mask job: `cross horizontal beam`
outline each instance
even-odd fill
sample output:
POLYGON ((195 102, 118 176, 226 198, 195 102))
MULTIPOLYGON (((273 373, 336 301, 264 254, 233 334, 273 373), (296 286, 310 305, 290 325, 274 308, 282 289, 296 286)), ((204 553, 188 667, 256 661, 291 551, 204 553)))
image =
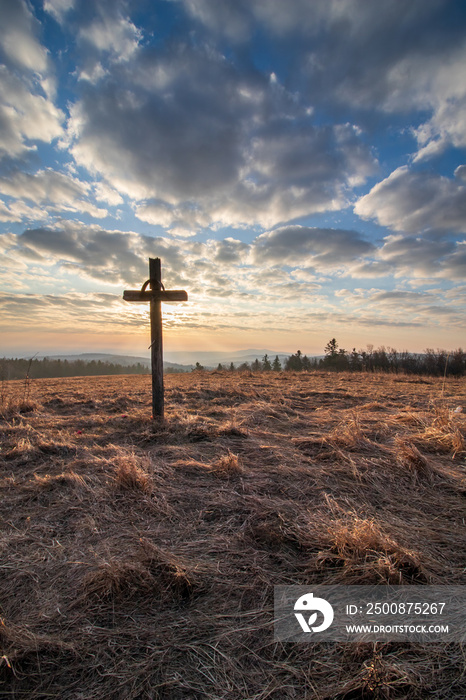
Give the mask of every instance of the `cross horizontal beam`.
POLYGON ((152 301, 167 302, 187 301, 188 297, 187 292, 183 290, 170 290, 166 291, 162 290, 149 290, 145 291, 137 290, 125 290, 123 293, 123 300, 131 302, 148 302, 152 301))

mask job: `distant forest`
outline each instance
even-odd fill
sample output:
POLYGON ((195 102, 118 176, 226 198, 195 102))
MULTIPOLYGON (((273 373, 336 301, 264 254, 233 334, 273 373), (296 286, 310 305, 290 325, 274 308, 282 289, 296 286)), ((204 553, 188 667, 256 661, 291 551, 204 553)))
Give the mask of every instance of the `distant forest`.
POLYGON ((85 376, 132 374, 146 374, 151 371, 144 364, 138 363, 127 366, 94 360, 90 361, 78 360, 72 361, 57 359, 10 359, 2 358, 0 362, 0 380, 35 378, 53 378, 85 376))
MULTIPOLYGON (((369 344, 365 350, 353 350, 349 352, 339 347, 334 337, 326 344, 324 357, 309 358, 299 350, 281 362, 278 356, 272 359, 267 355, 250 363, 245 362, 238 366, 233 363, 217 366, 217 371, 244 371, 261 372, 284 371, 314 371, 318 370, 333 371, 401 373, 436 376, 464 376, 466 372, 466 353, 460 348, 453 351, 427 349, 421 354, 415 354, 404 351, 400 352, 393 348, 380 347, 375 349, 369 344)), ((127 366, 97 360, 88 361, 80 360, 72 361, 56 359, 10 359, 2 358, 0 362, 0 381, 12 379, 54 378, 84 376, 140 374, 150 374, 150 369, 140 362, 127 366)), ((165 373, 176 373, 184 370, 169 367, 165 369, 165 373)), ((198 361, 193 372, 207 371, 198 361)))
MULTIPOLYGON (((232 363, 228 366, 218 365, 217 370, 244 371, 311 371, 320 370, 362 372, 375 372, 398 373, 438 376, 463 376, 466 372, 466 354, 461 348, 451 351, 427 349, 423 354, 413 354, 406 351, 400 352, 393 348, 378 347, 375 351, 372 345, 367 346, 367 349, 358 351, 354 348, 349 352, 339 347, 334 337, 325 347, 325 357, 316 358, 309 358, 299 350, 287 358, 282 365, 278 355, 273 360, 266 355, 261 360, 257 359, 251 363, 244 363, 237 368, 232 363)), ((195 372, 204 369, 200 364, 196 363, 195 372)))

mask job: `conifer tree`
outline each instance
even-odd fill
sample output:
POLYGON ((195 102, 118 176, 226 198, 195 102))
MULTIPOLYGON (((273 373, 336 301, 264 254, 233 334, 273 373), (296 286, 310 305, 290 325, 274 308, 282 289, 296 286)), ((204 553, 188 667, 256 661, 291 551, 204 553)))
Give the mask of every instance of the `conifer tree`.
POLYGON ((265 371, 271 371, 272 369, 272 365, 269 359, 267 354, 265 354, 262 361, 262 370, 265 371))
POLYGON ((296 353, 287 358, 285 365, 285 369, 291 371, 302 371, 303 367, 302 354, 299 349, 296 353))

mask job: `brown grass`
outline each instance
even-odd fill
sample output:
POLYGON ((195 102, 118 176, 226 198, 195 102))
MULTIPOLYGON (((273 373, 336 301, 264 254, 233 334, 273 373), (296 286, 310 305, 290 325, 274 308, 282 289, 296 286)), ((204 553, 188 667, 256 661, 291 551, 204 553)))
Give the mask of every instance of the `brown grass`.
POLYGON ((128 489, 140 490, 146 492, 150 492, 152 485, 149 475, 140 463, 142 459, 131 453, 119 455, 117 450, 117 454, 114 460, 115 464, 115 480, 117 487, 123 490, 128 489))
POLYGON ((464 558, 466 395, 466 380, 446 379, 422 380, 400 376, 333 374, 244 374, 216 372, 166 376, 166 420, 160 424, 150 420, 150 378, 142 376, 36 380, 29 384, 26 408, 23 382, 7 382, 2 388, 0 470, 0 698, 72 700, 227 700, 465 698, 464 652, 460 646, 396 644, 308 645, 280 644, 273 641, 273 586, 281 584, 465 584, 464 558))
POLYGON ((318 555, 318 562, 327 566, 339 567, 339 571, 333 577, 333 583, 341 582, 347 584, 367 585, 388 584, 398 585, 405 584, 424 584, 428 581, 427 567, 419 553, 402 546, 390 536, 382 531, 373 519, 360 519, 356 515, 351 519, 332 523, 328 529, 329 547, 318 555))

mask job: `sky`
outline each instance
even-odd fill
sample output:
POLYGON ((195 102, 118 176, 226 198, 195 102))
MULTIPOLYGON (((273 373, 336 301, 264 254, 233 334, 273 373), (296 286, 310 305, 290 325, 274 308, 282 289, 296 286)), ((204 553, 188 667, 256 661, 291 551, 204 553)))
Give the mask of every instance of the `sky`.
POLYGON ((148 305, 124 302, 123 289, 139 289, 148 277, 148 257, 161 257, 164 288, 187 290, 189 302, 163 305, 165 352, 257 348, 319 355, 332 337, 346 350, 383 346, 414 352, 465 347, 466 269, 466 3, 458 0, 139 0, 0 0, 0 356, 42 353, 109 352, 148 356, 149 336, 148 305))

